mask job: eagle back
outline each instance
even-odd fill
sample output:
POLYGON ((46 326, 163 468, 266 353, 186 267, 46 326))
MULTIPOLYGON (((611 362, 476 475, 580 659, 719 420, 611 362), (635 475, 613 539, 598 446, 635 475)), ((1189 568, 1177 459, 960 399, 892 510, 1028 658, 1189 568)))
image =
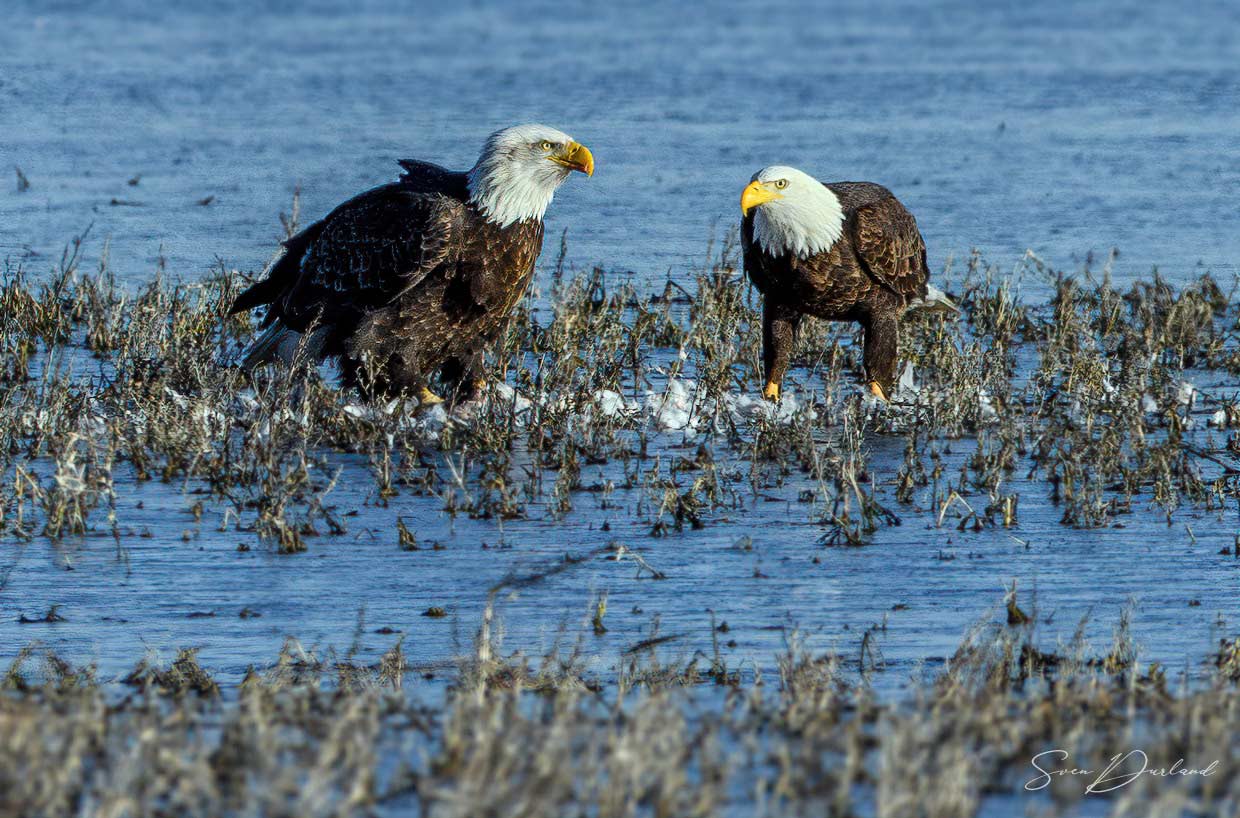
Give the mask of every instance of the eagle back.
POLYGON ((463 201, 468 200, 468 174, 461 172, 451 171, 433 163, 409 159, 397 160, 403 171, 398 182, 407 189, 418 192, 439 193, 463 201))
POLYGON ((286 323, 300 331, 317 318, 327 324, 347 323, 389 302, 450 262, 459 249, 465 205, 454 197, 440 192, 422 192, 398 182, 370 190, 343 204, 326 217, 317 237, 309 244, 300 260, 297 282, 288 288, 277 305, 286 323))
POLYGON ((913 216, 895 196, 883 186, 871 183, 844 182, 827 184, 840 199, 847 214, 845 232, 850 239, 857 259, 866 272, 879 284, 897 295, 905 302, 924 297, 929 273, 924 242, 913 216))

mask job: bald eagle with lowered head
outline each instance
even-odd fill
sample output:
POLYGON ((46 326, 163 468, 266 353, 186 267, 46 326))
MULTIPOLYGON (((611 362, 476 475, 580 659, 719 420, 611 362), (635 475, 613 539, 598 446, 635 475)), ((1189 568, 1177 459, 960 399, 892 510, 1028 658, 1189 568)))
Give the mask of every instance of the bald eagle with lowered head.
POLYGON ((744 270, 763 297, 764 398, 778 401, 800 319, 805 314, 830 320, 859 322, 864 330, 864 372, 871 393, 886 401, 895 384, 900 320, 908 307, 929 305, 955 310, 943 294, 929 286, 926 247, 913 216, 886 187, 866 182, 821 182, 798 169, 772 165, 757 172, 741 195, 744 270))
POLYGON ((241 365, 248 369, 273 360, 291 361, 300 351, 312 359, 339 358, 344 381, 374 395, 411 394, 424 406, 442 401, 429 387, 436 372, 447 384, 473 392, 477 367, 488 346, 494 342, 531 281, 543 238, 543 216, 558 187, 573 170, 592 176, 595 164, 590 150, 554 128, 531 124, 507 128, 490 135, 474 167, 456 173, 430 163, 405 160, 400 180, 357 195, 285 242, 285 252, 269 266, 265 277, 240 294, 230 308, 235 313, 268 304, 261 333, 247 349, 241 365))

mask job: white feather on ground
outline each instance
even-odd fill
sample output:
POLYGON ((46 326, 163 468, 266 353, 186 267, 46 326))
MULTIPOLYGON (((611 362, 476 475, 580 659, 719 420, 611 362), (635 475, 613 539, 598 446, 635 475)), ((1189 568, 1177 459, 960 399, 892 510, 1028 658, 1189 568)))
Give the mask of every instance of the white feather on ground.
POLYGON ((948 295, 931 284, 927 283, 927 292, 925 298, 917 299, 909 303, 907 309, 912 310, 922 310, 948 312, 957 314, 961 311, 948 295))

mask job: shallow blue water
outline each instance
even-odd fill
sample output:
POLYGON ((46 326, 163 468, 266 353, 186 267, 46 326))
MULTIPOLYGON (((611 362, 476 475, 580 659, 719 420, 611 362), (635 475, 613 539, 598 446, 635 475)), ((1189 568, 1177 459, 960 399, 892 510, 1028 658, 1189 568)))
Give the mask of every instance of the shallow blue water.
MULTIPOLYGON (((824 178, 880 180, 898 193, 920 219, 935 270, 974 247, 1010 265, 1030 248, 1059 267, 1120 247, 1119 277, 1144 274, 1156 265, 1177 282, 1208 270, 1227 277, 1236 270, 1235 190, 1240 179, 1240 13, 1227 3, 1198 3, 1191 12, 1139 2, 1089 5, 865 2, 811 10, 790 5, 706 3, 684 8, 529 2, 516 9, 472 3, 415 12, 363 1, 342 9, 297 2, 267 11, 209 0, 188 8, 21 2, 10 6, 0 42, 0 168, 20 166, 31 188, 19 193, 12 174, 0 188, 0 254, 38 274, 51 268, 66 241, 92 224, 88 255, 99 257, 107 240, 111 267, 132 287, 151 279, 162 254, 171 275, 194 280, 217 263, 252 270, 267 262, 281 232, 277 216, 300 185, 304 219, 394 175, 396 158, 414 156, 464 168, 490 130, 521 120, 541 120, 565 129, 595 149, 598 174, 570 180, 551 209, 547 235, 569 230, 569 263, 633 272, 646 292, 704 262, 709 239, 734 228, 739 192, 755 168, 791 162, 824 178)), ((590 507, 591 494, 562 522, 449 521, 438 498, 397 497, 390 508, 365 507, 345 538, 312 540, 310 552, 292 558, 235 548, 254 535, 218 532, 219 508, 194 524, 182 485, 127 485, 118 477, 120 526, 151 538, 126 537, 121 560, 105 527, 76 545, 3 542, 2 657, 32 638, 118 673, 142 651, 200 644, 204 663, 236 680, 248 663, 270 661, 285 634, 344 648, 364 605, 368 631, 385 626, 408 633, 408 654, 447 659, 468 647, 491 583, 613 539, 639 548, 670 580, 635 579, 635 567, 602 559, 503 603, 511 645, 535 652, 587 620, 597 591, 610 592, 609 635, 585 647, 603 656, 648 635, 656 614, 663 633, 686 634, 670 650, 709 649, 710 611, 731 625, 732 663, 768 663, 793 624, 813 633, 816 647, 853 654, 865 628, 890 617, 881 644, 896 684, 921 661, 950 655, 967 624, 998 600, 1011 578, 1039 594, 1047 642, 1069 638, 1079 616, 1093 609, 1103 643, 1121 605, 1133 594, 1143 603, 1136 622, 1151 655, 1180 669, 1201 660, 1217 635, 1208 625, 1233 608, 1238 562, 1217 552, 1232 541, 1233 517, 1184 510, 1171 527, 1140 513, 1123 529, 1065 530, 1040 486, 1022 488, 1019 540, 1000 530, 974 535, 933 528, 935 509, 903 510, 905 525, 879 531, 871 548, 822 550, 792 486, 718 515, 707 529, 653 541, 627 496, 613 515, 590 507), (398 513, 447 549, 399 552, 393 526, 398 513), (38 615, 60 603, 65 624, 17 626, 17 614, 38 615), (450 608, 448 621, 418 616, 432 604, 450 608)), ((366 463, 344 463, 351 471, 332 498, 345 510, 373 498, 366 463)), ((904 440, 871 441, 878 474, 894 475, 904 440)), ((396 639, 387 635, 363 640, 372 657, 396 639)))
POLYGON ((538 120, 563 128, 593 148, 599 163, 595 179, 573 178, 551 210, 548 236, 569 229, 570 263, 634 271, 646 281, 683 273, 704 257, 709 236, 733 228, 740 188, 757 167, 792 163, 826 179, 869 179, 889 185, 915 212, 929 243, 933 268, 978 246, 996 261, 1014 261, 1029 247, 1059 267, 1120 248, 1119 275, 1146 273, 1155 265, 1177 279, 1201 270, 1234 273, 1240 244, 1234 192, 1240 179, 1240 7, 1224 2, 1195 3, 1189 8, 1143 2, 994 4, 985 2, 923 3, 889 0, 822 5, 740 2, 597 4, 531 1, 515 5, 470 2, 411 10, 399 3, 275 4, 268 11, 214 0, 191 4, 17 2, 8 3, 0 43, 0 169, 0 253, 42 273, 69 239, 93 223, 94 254, 109 237, 112 266, 130 283, 148 280, 162 251, 173 274, 194 279, 216 262, 251 270, 268 260, 280 231, 276 216, 300 184, 306 219, 395 174, 395 158, 413 156, 460 168, 471 164, 486 133, 515 121, 538 120), (32 187, 19 195, 11 166, 21 166, 32 187))

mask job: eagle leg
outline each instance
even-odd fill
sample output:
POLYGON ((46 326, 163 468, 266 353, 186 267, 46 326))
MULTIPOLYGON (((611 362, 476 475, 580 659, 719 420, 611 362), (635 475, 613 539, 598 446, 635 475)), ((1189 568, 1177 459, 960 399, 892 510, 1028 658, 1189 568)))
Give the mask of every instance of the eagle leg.
POLYGON ((796 332, 801 316, 784 305, 772 304, 768 299, 764 302, 763 317, 763 357, 765 385, 763 391, 763 398, 777 402, 780 398, 782 381, 788 368, 796 332))
POLYGON ((898 312, 893 309, 873 312, 863 318, 862 323, 864 331, 864 350, 863 355, 865 375, 871 393, 884 401, 888 400, 894 386, 896 375, 899 333, 898 312))

